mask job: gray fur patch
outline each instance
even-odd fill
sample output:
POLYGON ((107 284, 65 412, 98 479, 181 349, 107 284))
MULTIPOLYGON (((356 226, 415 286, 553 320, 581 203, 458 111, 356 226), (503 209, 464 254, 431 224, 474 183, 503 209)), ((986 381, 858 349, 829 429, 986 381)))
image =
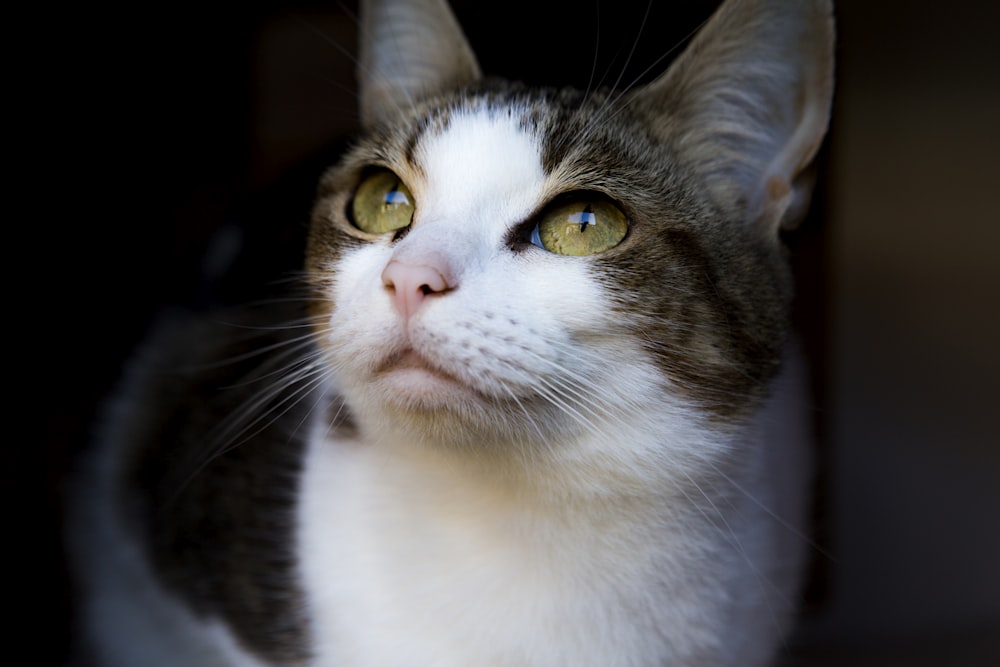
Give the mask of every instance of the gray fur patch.
POLYGON ((243 644, 265 658, 283 664, 306 659, 309 631, 294 558, 296 495, 304 438, 303 425, 317 403, 301 370, 312 349, 289 345, 289 329, 274 328, 262 334, 260 327, 278 327, 300 318, 299 314, 273 312, 230 319, 233 323, 194 322, 158 342, 158 355, 142 373, 149 382, 136 387, 142 409, 131 416, 133 441, 142 446, 130 464, 119 495, 125 520, 146 545, 160 580, 200 615, 224 617, 243 644))

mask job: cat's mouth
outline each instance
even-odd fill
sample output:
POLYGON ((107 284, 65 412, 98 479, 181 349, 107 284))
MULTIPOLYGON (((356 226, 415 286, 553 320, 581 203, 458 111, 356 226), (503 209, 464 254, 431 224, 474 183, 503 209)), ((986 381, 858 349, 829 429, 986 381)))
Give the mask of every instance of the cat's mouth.
POLYGON ((436 373, 440 371, 417 352, 411 348, 407 348, 401 352, 394 354, 384 365, 384 369, 388 370, 410 368, 425 370, 436 373))
POLYGON ((457 367, 445 366, 413 348, 407 346, 388 355, 375 369, 372 379, 377 386, 383 399, 390 403, 396 403, 408 409, 453 409, 475 405, 482 407, 484 403, 493 404, 497 397, 484 390, 475 374, 466 375, 457 367))
POLYGON ((397 376, 396 380, 411 386, 413 390, 420 392, 426 391, 431 385, 442 383, 467 387, 466 383, 457 377, 444 370, 413 349, 408 347, 389 356, 377 369, 377 375, 384 377, 397 376))

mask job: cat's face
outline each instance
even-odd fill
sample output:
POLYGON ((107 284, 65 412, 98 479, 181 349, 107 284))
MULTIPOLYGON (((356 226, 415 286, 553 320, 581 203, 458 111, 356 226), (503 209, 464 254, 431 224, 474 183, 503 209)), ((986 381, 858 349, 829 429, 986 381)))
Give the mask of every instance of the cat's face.
POLYGON ((315 216, 309 262, 310 278, 321 294, 317 302, 318 331, 334 371, 335 383, 357 413, 434 430, 464 424, 481 439, 487 434, 523 439, 613 424, 659 404, 648 397, 669 393, 679 402, 725 418, 745 412, 772 371, 782 341, 783 280, 753 237, 728 224, 697 195, 690 176, 665 145, 635 140, 643 132, 637 119, 623 109, 608 123, 604 98, 496 90, 424 106, 396 132, 375 132, 327 177, 315 216), (760 284, 745 303, 730 285, 748 281, 760 284), (756 331, 732 326, 733 319, 755 319, 756 331))
POLYGON ((773 3, 744 0, 726 3, 671 68, 648 87, 620 94, 541 91, 481 79, 474 57, 444 3, 417 3, 406 11, 392 2, 362 5, 361 106, 366 132, 345 159, 324 178, 315 210, 307 262, 318 339, 329 364, 332 382, 364 429, 389 426, 421 438, 537 442, 588 431, 611 433, 654 414, 679 410, 715 425, 740 424, 766 394, 780 360, 790 288, 778 231, 793 222, 809 190, 801 177, 825 131, 831 83, 829 8, 820 3, 773 3))

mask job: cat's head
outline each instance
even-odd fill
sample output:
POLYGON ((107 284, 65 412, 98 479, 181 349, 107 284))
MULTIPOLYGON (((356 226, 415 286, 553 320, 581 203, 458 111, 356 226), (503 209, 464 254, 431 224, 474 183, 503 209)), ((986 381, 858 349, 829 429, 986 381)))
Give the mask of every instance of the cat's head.
POLYGON ((443 0, 387 1, 363 4, 359 80, 364 133, 350 153, 324 177, 312 225, 306 270, 315 293, 316 330, 330 365, 333 383, 364 427, 410 430, 416 435, 451 440, 544 442, 590 431, 627 429, 653 412, 682 411, 716 424, 738 424, 755 410, 780 364, 791 285, 778 233, 796 222, 808 198, 807 170, 827 126, 832 88, 832 18, 828 0, 727 0, 665 73, 646 87, 625 91, 540 90, 482 78, 475 57, 443 0))

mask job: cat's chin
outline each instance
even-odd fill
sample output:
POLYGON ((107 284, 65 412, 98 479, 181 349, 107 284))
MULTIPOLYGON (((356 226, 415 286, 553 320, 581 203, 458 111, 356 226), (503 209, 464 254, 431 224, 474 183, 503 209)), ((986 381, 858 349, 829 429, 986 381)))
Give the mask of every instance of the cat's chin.
POLYGON ((444 409, 457 406, 479 397, 479 393, 460 379, 438 367, 410 348, 393 355, 379 366, 375 374, 375 382, 382 391, 383 399, 403 407, 413 409, 444 409))

